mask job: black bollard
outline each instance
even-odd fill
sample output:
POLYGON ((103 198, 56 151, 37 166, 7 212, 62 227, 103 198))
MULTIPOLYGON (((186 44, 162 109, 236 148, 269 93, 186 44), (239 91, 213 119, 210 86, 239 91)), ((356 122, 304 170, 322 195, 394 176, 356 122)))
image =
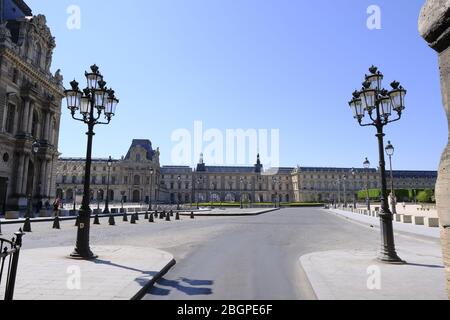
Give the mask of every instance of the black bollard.
POLYGON ((164 211, 160 213, 160 219, 164 219, 165 217, 165 211, 164 211))
POLYGON ((132 224, 136 224, 136 218, 134 214, 132 215, 131 216, 130 223, 132 224))
POLYGON ((26 232, 32 232, 31 227, 31 221, 29 217, 28 216, 25 220, 25 222, 23 227, 23 231, 26 232))
POLYGON ((191 219, 195 219, 194 213, 192 210, 190 217, 191 219))
POLYGON ((124 212, 123 215, 123 222, 128 222, 128 216, 126 212, 124 212))
POLYGON ((98 214, 95 214, 95 216, 93 224, 96 225, 100 225, 99 217, 98 214))
POLYGON ((180 215, 178 211, 176 214, 176 220, 180 220, 180 215))
POLYGON ((115 219, 113 214, 110 214, 109 221, 109 225, 111 226, 115 226, 116 222, 115 224, 115 219))
POLYGON ((149 218, 149 222, 152 223, 154 223, 154 220, 153 213, 151 213, 149 218))
POLYGON ((60 226, 60 220, 58 215, 56 215, 53 223, 53 229, 59 229, 57 230, 61 229, 60 226))
POLYGON ((171 221, 170 217, 171 217, 169 213, 166 215, 166 219, 165 220, 167 221, 171 221))
POLYGON ((170 216, 173 217, 174 215, 174 213, 172 209, 170 212, 170 216))

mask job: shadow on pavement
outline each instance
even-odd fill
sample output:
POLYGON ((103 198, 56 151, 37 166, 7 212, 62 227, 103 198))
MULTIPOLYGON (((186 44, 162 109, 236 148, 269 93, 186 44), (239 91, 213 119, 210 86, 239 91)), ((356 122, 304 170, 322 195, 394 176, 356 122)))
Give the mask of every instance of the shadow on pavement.
POLYGON ((206 286, 212 286, 214 282, 209 280, 194 280, 183 278, 177 281, 173 280, 168 280, 163 278, 157 282, 157 283, 154 287, 150 289, 149 294, 157 296, 165 296, 170 295, 171 289, 161 287, 169 287, 177 290, 189 296, 202 295, 211 295, 213 292, 211 288, 207 288, 206 286))

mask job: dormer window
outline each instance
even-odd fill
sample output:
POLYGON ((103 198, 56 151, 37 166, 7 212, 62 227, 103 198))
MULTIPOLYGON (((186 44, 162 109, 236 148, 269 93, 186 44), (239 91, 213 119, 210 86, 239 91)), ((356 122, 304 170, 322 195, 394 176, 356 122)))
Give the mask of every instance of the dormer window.
POLYGON ((140 162, 141 160, 141 155, 142 154, 138 153, 136 155, 136 162, 140 162))

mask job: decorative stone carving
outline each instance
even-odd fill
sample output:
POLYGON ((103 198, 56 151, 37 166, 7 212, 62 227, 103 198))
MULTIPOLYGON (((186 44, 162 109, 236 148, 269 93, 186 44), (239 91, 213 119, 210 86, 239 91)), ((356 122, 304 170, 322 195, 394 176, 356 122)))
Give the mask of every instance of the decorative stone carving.
POLYGON ((0 44, 6 45, 6 46, 10 48, 12 46, 11 37, 11 33, 9 29, 7 27, 7 22, 4 22, 0 24, 0 44))
MULTIPOLYGON (((439 53, 439 58, 441 81, 444 107, 446 112, 450 129, 450 0, 428 0, 422 8, 419 21, 419 31, 423 37, 433 49, 439 53)), ((437 208, 441 224, 441 238, 446 269, 448 293, 450 299, 450 141, 443 153, 441 161, 436 189, 437 208)))
POLYGON ((56 81, 58 85, 62 85, 63 83, 63 79, 64 79, 61 73, 61 71, 62 70, 58 69, 55 74, 55 76, 54 76, 56 81))

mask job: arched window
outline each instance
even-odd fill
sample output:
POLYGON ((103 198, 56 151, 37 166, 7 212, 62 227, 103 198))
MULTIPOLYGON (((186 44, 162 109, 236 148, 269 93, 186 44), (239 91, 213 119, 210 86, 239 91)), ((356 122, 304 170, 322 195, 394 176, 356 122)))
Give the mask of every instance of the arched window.
POLYGON ((142 154, 138 153, 136 155, 136 162, 140 162, 141 160, 141 155, 142 154))

